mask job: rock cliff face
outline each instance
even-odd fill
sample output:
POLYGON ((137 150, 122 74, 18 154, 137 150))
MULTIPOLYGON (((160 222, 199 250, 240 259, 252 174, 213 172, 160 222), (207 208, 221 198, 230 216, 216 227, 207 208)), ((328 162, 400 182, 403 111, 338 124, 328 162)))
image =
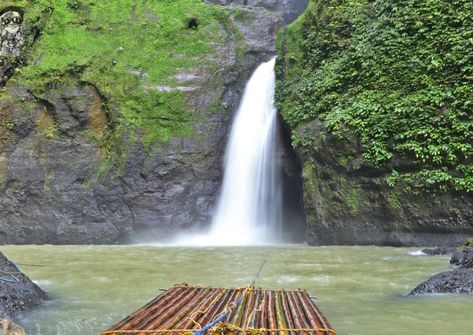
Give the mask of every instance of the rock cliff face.
MULTIPOLYGON (((165 34, 167 15, 152 10, 139 4, 108 9, 78 1, 57 1, 47 6, 25 0, 12 2, 14 6, 0 8, 2 90, 0 94, 0 243, 114 243, 161 239, 178 230, 203 226, 208 223, 215 203, 222 175, 222 157, 229 125, 236 109, 246 80, 257 64, 275 54, 275 36, 277 29, 298 15, 308 0, 278 1, 206 1, 214 5, 194 4, 187 0, 190 10, 183 9, 168 20, 178 26, 181 37, 170 43, 192 61, 191 65, 179 60, 180 55, 166 53, 158 45, 160 39, 171 38, 165 34), (164 34, 149 43, 155 43, 158 56, 154 55, 152 50, 143 57, 169 57, 173 71, 167 71, 165 67, 147 69, 135 58, 121 60, 150 46, 145 44, 127 47, 136 41, 121 40, 112 50, 113 35, 128 27, 164 34), (56 49, 69 47, 67 32, 73 30, 73 44, 90 35, 103 50, 91 56, 96 46, 85 43, 76 49, 62 52, 56 49), (165 126, 175 119, 186 126, 177 131, 165 126), (190 41, 196 33, 208 37, 209 42, 202 47, 202 38, 190 41), (169 112, 165 116, 152 114, 161 108, 169 112), (53 50, 61 60, 48 60, 53 50), (159 138, 148 138, 155 131, 161 131, 159 138), (105 84, 101 74, 114 77, 105 84), (104 16, 111 13, 117 16, 110 19, 104 16), (125 100, 134 93, 138 98, 125 100), (99 38, 104 38, 104 44, 99 44, 99 38), (57 48, 50 46, 59 40, 57 48), (206 54, 200 51, 207 46, 206 54), (181 114, 178 104, 183 105, 181 114)), ((290 146, 286 146, 280 156, 286 182, 296 194, 299 178, 297 162, 293 159, 290 146)), ((295 226, 303 227, 304 221, 299 200, 293 200, 294 206, 288 214, 295 226)), ((139 34, 130 38, 143 38, 139 34)))
POLYGON ((363 163, 361 146, 355 141, 340 141, 327 131, 323 123, 319 120, 300 127, 297 131, 304 132, 310 131, 313 135, 313 150, 301 150, 304 163, 303 176, 305 212, 308 220, 307 239, 310 244, 367 244, 401 246, 457 246, 473 233, 473 202, 471 196, 455 193, 439 194, 434 192, 430 193, 413 194, 408 190, 401 187, 393 188, 387 184, 388 172, 363 163))
POLYGON ((290 129, 293 144, 299 152, 303 167, 304 206, 308 224, 307 239, 311 244, 351 244, 456 246, 473 233, 473 191, 472 146, 473 140, 471 104, 471 69, 472 53, 464 46, 470 43, 465 36, 465 29, 471 32, 472 19, 460 13, 471 10, 471 1, 459 1, 454 4, 442 1, 418 2, 408 0, 398 1, 358 1, 354 3, 332 0, 320 1, 314 0, 301 18, 280 32, 278 39, 278 79, 277 97, 280 110, 290 129), (431 66, 431 55, 438 57, 438 66, 431 66))
POLYGON ((224 5, 229 6, 243 6, 247 8, 263 8, 271 11, 276 12, 281 14, 286 23, 289 23, 293 21, 304 11, 308 4, 309 0, 204 0, 209 3, 224 5))

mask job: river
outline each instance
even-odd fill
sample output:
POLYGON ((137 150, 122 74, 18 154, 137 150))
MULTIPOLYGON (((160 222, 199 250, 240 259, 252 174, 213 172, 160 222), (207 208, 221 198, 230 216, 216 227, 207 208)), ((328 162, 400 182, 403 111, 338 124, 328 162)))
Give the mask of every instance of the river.
POLYGON ((429 257, 409 255, 416 249, 369 247, 315 247, 299 246, 216 248, 192 248, 141 246, 4 246, 0 249, 48 293, 50 299, 41 307, 20 316, 19 320, 31 335, 95 335, 156 296, 160 289, 184 282, 196 285, 231 287, 238 287, 250 282, 265 257, 267 261, 257 285, 267 288, 305 288, 317 299, 317 303, 339 334, 360 335, 397 335, 401 334, 418 335, 471 334, 473 302, 473 297, 452 295, 419 297, 405 297, 420 281, 435 273, 448 269, 448 256, 429 257))

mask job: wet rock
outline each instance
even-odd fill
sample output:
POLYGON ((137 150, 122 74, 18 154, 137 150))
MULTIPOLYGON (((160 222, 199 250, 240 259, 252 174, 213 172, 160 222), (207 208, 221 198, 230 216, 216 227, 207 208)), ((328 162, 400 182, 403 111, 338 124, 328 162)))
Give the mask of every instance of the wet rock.
POLYGON ((473 268, 473 246, 469 246, 471 247, 467 247, 459 248, 461 249, 455 251, 450 260, 450 264, 456 265, 457 266, 461 268, 473 268))
POLYGON ((438 294, 454 293, 461 294, 473 294, 473 269, 458 269, 458 270, 442 272, 425 281, 416 287, 409 295, 438 294))
POLYGON ((468 269, 473 268, 473 248, 471 248, 466 251, 463 252, 463 257, 460 264, 463 268, 468 269))
POLYGON ((287 23, 294 21, 307 6, 309 0, 204 0, 209 3, 230 6, 243 6, 251 8, 264 8, 271 11, 275 11, 283 13, 283 17, 287 23))
POLYGON ((473 268, 473 249, 469 249, 467 250, 461 251, 457 251, 452 257, 450 263, 457 266, 461 268, 473 268))
MULTIPOLYGON (((25 275, 19 271, 20 270, 1 253, 0 254, 0 317, 11 317, 20 312, 30 309, 35 306, 39 305, 46 296, 44 292, 25 275)), ((8 323, 2 323, 2 326, 7 327, 8 323)), ((7 333, 4 334, 18 334, 14 332, 7 333)), ((11 328, 12 332, 15 328, 11 328)))
POLYGON ((461 260, 463 256, 463 252, 460 250, 455 250, 455 251, 452 255, 450 260, 450 264, 457 266, 459 266, 461 262, 461 260))
POLYGON ((19 325, 7 319, 0 319, 0 335, 26 335, 26 333, 24 329, 19 325))
POLYGON ((448 247, 437 247, 435 248, 428 248, 422 249, 422 252, 427 255, 434 256, 451 254, 455 252, 456 250, 456 248, 448 247))
MULTIPOLYGON (((452 293, 473 294, 473 239, 470 238, 464 243, 462 247, 453 250, 453 254, 449 262, 459 268, 455 270, 443 272, 433 276, 416 287, 409 295, 414 295, 438 293, 452 293)), ((423 253, 437 254, 437 252, 451 251, 451 248, 436 248, 434 249, 424 249, 423 253)))

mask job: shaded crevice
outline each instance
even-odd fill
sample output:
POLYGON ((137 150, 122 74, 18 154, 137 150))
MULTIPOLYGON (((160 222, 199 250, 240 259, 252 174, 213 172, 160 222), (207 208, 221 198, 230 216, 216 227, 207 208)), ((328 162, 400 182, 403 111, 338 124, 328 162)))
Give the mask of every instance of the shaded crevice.
POLYGON ((291 142, 290 130, 281 116, 278 114, 278 126, 277 133, 279 163, 281 168, 282 183, 283 189, 282 200, 283 206, 282 210, 283 220, 283 232, 285 240, 289 242, 304 242, 306 231, 306 218, 304 210, 303 195, 302 172, 302 167, 301 160, 297 153, 294 149, 291 142))
POLYGON ((196 18, 192 18, 188 20, 187 25, 187 29, 192 29, 196 30, 198 27, 199 26, 198 21, 196 18))
MULTIPOLYGON (((31 90, 30 92, 34 97, 38 103, 39 106, 44 108, 44 110, 53 120, 57 125, 58 123, 58 118, 56 108, 53 103, 45 99, 35 95, 31 93, 31 90)), ((61 133, 63 132, 59 129, 61 133)))

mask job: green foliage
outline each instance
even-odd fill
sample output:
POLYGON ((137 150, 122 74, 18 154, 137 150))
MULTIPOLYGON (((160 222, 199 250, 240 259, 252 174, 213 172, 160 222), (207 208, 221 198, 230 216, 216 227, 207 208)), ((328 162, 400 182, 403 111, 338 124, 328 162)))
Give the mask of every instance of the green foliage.
POLYGON ((317 118, 325 121, 328 130, 342 139, 355 135, 362 145, 364 161, 394 172, 387 182, 392 186, 401 181, 416 189, 450 191, 473 192, 473 15, 473 2, 469 0, 431 0, 427 1, 399 0, 374 1, 364 0, 313 0, 304 16, 279 36, 278 45, 281 55, 278 62, 279 81, 277 99, 284 116, 292 129, 317 118), (401 166, 410 166, 403 170, 401 166))
POLYGON ((5 118, 4 117, 0 115, 0 127, 2 127, 9 130, 13 130, 15 125, 12 120, 5 118))
MULTIPOLYGON (((38 96, 52 88, 70 82, 84 82, 94 84, 106 98, 112 109, 120 114, 113 117, 118 121, 117 130, 135 135, 130 138, 142 138, 147 145, 157 141, 165 141, 174 136, 190 135, 192 127, 192 116, 185 100, 185 93, 178 89, 178 83, 173 76, 189 69, 203 69, 214 66, 211 60, 215 44, 223 43, 225 36, 220 32, 227 18, 227 12, 221 6, 210 6, 199 0, 122 1, 110 0, 99 1, 85 0, 24 0, 27 16, 34 17, 49 7, 53 8, 50 18, 29 58, 29 64, 12 79, 27 86, 38 96), (193 19, 199 24, 189 30, 188 23, 193 19)), ((115 135, 108 139, 117 139, 115 135)))
POLYGON ((393 192, 394 193, 389 194, 388 199, 387 199, 389 204, 391 208, 398 211, 402 210, 402 206, 400 201, 397 195, 393 192))
POLYGON ((45 129, 44 134, 45 138, 51 140, 55 140, 57 137, 57 126, 55 125, 50 127, 49 127, 45 129))
POLYGON ((362 191, 360 187, 353 187, 348 195, 347 199, 347 203, 349 207, 352 214, 354 214, 358 213, 360 206, 360 198, 362 191))
POLYGON ((473 237, 469 237, 471 238, 468 238, 465 242, 463 246, 463 250, 467 250, 469 248, 473 247, 473 237))

